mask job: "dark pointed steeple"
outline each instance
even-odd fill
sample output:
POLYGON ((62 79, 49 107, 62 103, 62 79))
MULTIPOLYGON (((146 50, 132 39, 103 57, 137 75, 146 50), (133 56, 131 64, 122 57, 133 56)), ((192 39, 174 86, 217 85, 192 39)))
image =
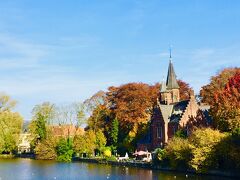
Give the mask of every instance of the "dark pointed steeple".
POLYGON ((170 58, 168 72, 167 79, 166 83, 167 87, 168 90, 173 89, 179 89, 179 86, 177 82, 176 76, 173 65, 171 59, 171 52, 170 54, 170 58))

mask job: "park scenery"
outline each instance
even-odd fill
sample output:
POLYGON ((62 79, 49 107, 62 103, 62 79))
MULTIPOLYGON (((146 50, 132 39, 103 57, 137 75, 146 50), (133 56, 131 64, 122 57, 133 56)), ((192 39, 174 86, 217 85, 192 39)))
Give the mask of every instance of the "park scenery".
POLYGON ((146 179, 224 179, 240 177, 240 50, 240 1, 214 0, 209 1, 205 0, 168 0, 163 1, 127 0, 59 1, 55 0, 49 1, 14 0, 9 2, 0 0, 0 175, 0 179, 80 179, 146 179), (14 177, 13 169, 18 176, 14 177))

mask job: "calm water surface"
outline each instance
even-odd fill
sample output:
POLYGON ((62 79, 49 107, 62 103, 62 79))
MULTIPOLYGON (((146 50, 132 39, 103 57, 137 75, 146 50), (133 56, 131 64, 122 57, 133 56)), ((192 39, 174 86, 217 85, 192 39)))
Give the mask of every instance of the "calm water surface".
POLYGON ((200 180, 204 179, 209 180, 225 180, 228 178, 223 178, 207 176, 200 176, 188 175, 188 179, 185 174, 169 172, 165 172, 135 168, 124 167, 105 165, 86 163, 74 162, 76 163, 59 163, 51 161, 42 161, 26 159, 14 159, 12 160, 0 160, 0 180, 29 180, 27 179, 40 180, 68 179, 91 180, 109 180, 114 179, 123 180, 127 179, 134 180, 152 180, 150 179, 159 180, 157 179, 164 180, 178 179, 181 180, 186 179, 200 180))

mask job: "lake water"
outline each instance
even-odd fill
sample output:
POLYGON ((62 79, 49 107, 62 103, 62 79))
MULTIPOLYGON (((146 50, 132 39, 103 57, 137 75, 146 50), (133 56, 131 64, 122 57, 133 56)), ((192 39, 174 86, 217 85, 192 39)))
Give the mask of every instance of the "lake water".
POLYGON ((170 172, 165 172, 154 170, 150 170, 138 168, 134 168, 115 166, 96 164, 76 162, 72 163, 60 163, 52 161, 44 161, 25 159, 11 159, 9 160, 0 160, 0 180, 26 180, 30 179, 37 180, 43 180, 47 179, 52 180, 56 179, 58 180, 65 179, 94 180, 115 180, 113 179, 123 180, 127 179, 132 180, 152 180, 150 179, 159 180, 184 179, 203 180, 213 180, 217 179, 220 180, 224 180, 228 178, 222 178, 210 176, 202 176, 188 175, 187 179, 185 174, 170 172))

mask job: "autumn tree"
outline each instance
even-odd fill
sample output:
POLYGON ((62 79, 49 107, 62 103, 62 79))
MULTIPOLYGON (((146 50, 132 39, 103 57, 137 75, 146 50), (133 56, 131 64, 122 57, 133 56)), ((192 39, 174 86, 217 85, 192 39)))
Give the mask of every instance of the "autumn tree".
POLYGON ((90 116, 96 108, 101 105, 106 105, 107 101, 106 97, 106 93, 103 91, 99 91, 96 93, 88 99, 84 101, 84 104, 88 113, 89 113, 90 116))
POLYGON ((107 126, 106 125, 109 115, 109 109, 104 105, 98 105, 93 111, 91 116, 89 117, 87 122, 88 126, 88 128, 92 129, 95 132, 97 132, 98 129, 103 129, 107 126))
POLYGON ((123 146, 128 149, 134 149, 136 142, 136 138, 138 133, 142 132, 142 127, 147 125, 150 119, 152 111, 153 104, 156 103, 158 95, 160 89, 160 85, 158 84, 151 86, 147 84, 141 83, 128 83, 130 84, 125 84, 118 87, 110 87, 107 93, 108 107, 113 115, 111 116, 112 120, 116 118, 118 120, 120 129, 118 138, 119 142, 118 146, 123 146))
POLYGON ((179 86, 180 100, 185 100, 190 98, 190 93, 193 89, 191 88, 189 84, 181 80, 179 80, 177 81, 179 86))
POLYGON ((238 73, 240 72, 240 68, 226 68, 218 73, 217 75, 212 77, 210 83, 207 85, 202 87, 200 93, 201 98, 202 96, 202 102, 207 103, 210 105, 212 105, 215 101, 215 97, 216 93, 217 93, 225 89, 225 87, 231 77, 233 77, 238 71, 238 73))
POLYGON ((59 141, 59 140, 54 137, 51 136, 46 139, 44 139, 37 144, 34 150, 35 156, 36 154, 36 159, 47 160, 55 160, 57 157, 57 153, 56 148, 59 141))
POLYGON ((96 149, 101 152, 102 152, 104 148, 106 145, 107 141, 105 136, 102 130, 98 130, 96 133, 96 149))
POLYGON ((212 168, 218 167, 218 164, 215 152, 216 150, 216 146, 226 135, 222 133, 221 134, 218 130, 214 130, 209 128, 204 128, 206 129, 196 129, 189 138, 189 141, 191 149, 192 158, 190 162, 189 162, 191 167, 197 171, 206 171, 212 168))
POLYGON ((229 79, 224 89, 215 93, 214 99, 211 110, 211 115, 213 116, 216 127, 223 131, 229 131, 240 127, 240 77, 240 72, 236 73, 233 77, 229 79))
POLYGON ((189 117, 189 119, 186 125, 188 133, 187 131, 187 133, 188 135, 192 133, 195 129, 199 128, 203 128, 212 127, 213 123, 212 125, 212 120, 209 114, 208 110, 205 110, 201 109, 203 110, 198 110, 196 115, 194 118, 193 116, 189 117))
POLYGON ((157 100, 158 91, 153 87, 143 83, 128 83, 130 84, 126 84, 119 87, 111 87, 109 88, 109 92, 107 94, 108 101, 110 102, 110 107, 114 112, 121 125, 126 124, 132 125, 135 124, 141 123, 145 123, 149 120, 151 113, 153 103, 157 100))
POLYGON ((188 140, 183 138, 177 137, 173 137, 168 143, 165 149, 166 153, 166 158, 169 159, 170 165, 171 167, 176 168, 180 167, 185 168, 187 169, 189 166, 189 164, 188 164, 191 159, 191 150, 190 145, 188 140))
POLYGON ((84 135, 79 135, 74 137, 73 144, 73 148, 76 153, 83 154, 85 153, 91 156, 94 155, 94 151, 96 148, 96 135, 94 131, 92 130, 87 131, 84 135))

